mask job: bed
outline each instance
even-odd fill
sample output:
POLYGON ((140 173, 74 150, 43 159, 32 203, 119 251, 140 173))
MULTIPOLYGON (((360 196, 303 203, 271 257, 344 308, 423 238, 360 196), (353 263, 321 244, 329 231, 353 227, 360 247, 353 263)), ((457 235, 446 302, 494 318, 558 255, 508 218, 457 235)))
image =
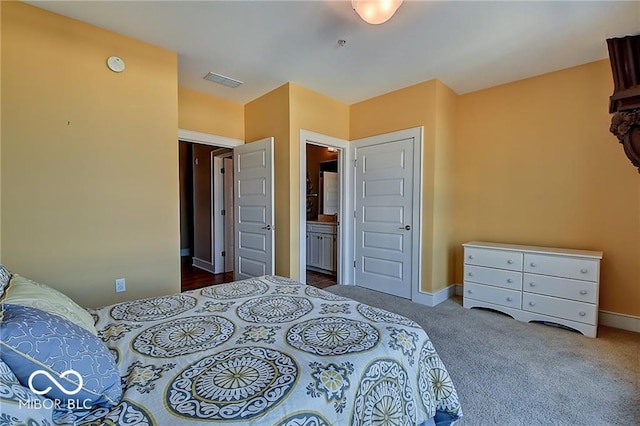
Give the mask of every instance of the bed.
MULTIPOLYGON (((89 311, 95 323, 95 330, 115 363, 121 386, 111 386, 111 391, 122 392, 120 398, 108 396, 91 407, 53 407, 50 419, 53 423, 99 425, 193 425, 206 423, 264 425, 446 425, 454 423, 462 414, 456 391, 448 373, 426 333, 418 324, 405 317, 278 276, 265 276, 171 295, 121 303, 89 311)), ((5 376, 5 386, 10 377, 0 367, 0 378, 5 376)), ((9 400, 6 389, 0 389, 0 397, 9 400)), ((12 315, 12 305, 8 304, 4 316, 12 315)))

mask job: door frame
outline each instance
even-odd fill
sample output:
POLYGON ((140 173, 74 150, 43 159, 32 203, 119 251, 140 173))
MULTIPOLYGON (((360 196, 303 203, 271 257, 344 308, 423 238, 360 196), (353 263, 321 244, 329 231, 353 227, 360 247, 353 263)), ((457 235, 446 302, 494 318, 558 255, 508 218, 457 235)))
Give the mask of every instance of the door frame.
POLYGON ((353 284, 353 268, 348 266, 353 264, 354 255, 352 234, 353 216, 347 213, 353 210, 352 199, 346 195, 352 193, 349 189, 352 184, 352 175, 350 169, 352 150, 349 149, 349 141, 301 129, 299 133, 299 225, 299 281, 306 284, 306 201, 306 165, 307 161, 306 150, 306 144, 310 144, 327 147, 336 147, 339 151, 338 170, 340 174, 340 201, 337 252, 336 256, 337 262, 337 284, 353 284))
MULTIPOLYGON (((422 213, 423 195, 423 154, 422 149, 424 133, 424 128, 421 126, 362 138, 350 142, 351 158, 357 162, 357 148, 391 142, 395 140, 413 138, 413 147, 414 151, 413 160, 413 192, 412 207, 413 221, 412 226, 415 231, 412 241, 412 253, 411 300, 422 303, 421 290, 422 268, 422 241, 423 217, 422 213)), ((355 162, 351 162, 352 185, 350 194, 352 209, 355 215, 355 162)), ((352 216, 353 224, 353 259, 356 259, 355 228, 355 221, 352 216)), ((355 286, 355 273, 352 281, 355 286)))
POLYGON ((237 146, 244 145, 244 141, 243 140, 225 137, 212 134, 195 131, 184 129, 178 129, 178 140, 181 141, 195 143, 212 146, 230 148, 237 146))
MULTIPOLYGON (((233 149, 233 147, 244 145, 244 141, 242 140, 206 133, 184 129, 178 129, 178 142, 187 142, 194 143, 222 148, 228 148, 233 149)), ((211 234, 213 270, 209 272, 215 273, 217 263, 215 250, 216 242, 216 235, 213 223, 212 224, 211 234)), ((211 220, 214 221, 215 216, 213 193, 211 197, 212 209, 212 215, 211 220)), ((213 176, 211 176, 212 193, 214 190, 213 176)), ((212 170, 214 165, 212 160, 212 170)))
POLYGON ((226 272, 226 258, 229 254, 229 250, 227 250, 227 239, 231 239, 232 236, 227 235, 226 228, 226 219, 229 215, 233 216, 233 205, 229 206, 226 205, 226 192, 230 189, 225 186, 225 175, 221 173, 216 172, 224 168, 226 173, 233 173, 233 170, 226 170, 223 163, 225 158, 233 158, 233 152, 221 154, 216 154, 214 150, 211 154, 212 174, 212 194, 211 194, 213 218, 212 231, 212 248, 214 269, 214 273, 217 274, 226 272), (221 210, 225 211, 224 215, 221 210), (225 251, 225 256, 222 255, 225 251))

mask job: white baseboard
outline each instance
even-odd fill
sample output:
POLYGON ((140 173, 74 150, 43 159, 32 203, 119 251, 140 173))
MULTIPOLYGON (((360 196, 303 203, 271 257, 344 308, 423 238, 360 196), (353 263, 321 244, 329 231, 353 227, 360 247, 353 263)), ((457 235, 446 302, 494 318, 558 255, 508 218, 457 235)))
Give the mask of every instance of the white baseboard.
POLYGON ((214 265, 210 262, 194 257, 192 260, 192 264, 193 266, 206 271, 213 273, 215 273, 214 265))
MULTIPOLYGON (((640 317, 600 310, 598 318, 598 324, 614 328, 635 332, 640 333, 640 317)), ((459 284, 455 284, 455 294, 459 296, 463 296, 463 285, 459 284)))
POLYGON ((640 333, 640 317, 639 317, 600 310, 599 313, 599 324, 606 326, 635 332, 640 333))
POLYGON ((455 291, 455 285, 452 285, 445 288, 434 293, 424 292, 420 291, 412 296, 412 301, 421 304, 431 307, 434 307, 439 304, 450 298, 454 295, 455 291))
POLYGON ((455 295, 458 296, 463 296, 463 285, 459 284, 454 284, 455 288, 455 295))

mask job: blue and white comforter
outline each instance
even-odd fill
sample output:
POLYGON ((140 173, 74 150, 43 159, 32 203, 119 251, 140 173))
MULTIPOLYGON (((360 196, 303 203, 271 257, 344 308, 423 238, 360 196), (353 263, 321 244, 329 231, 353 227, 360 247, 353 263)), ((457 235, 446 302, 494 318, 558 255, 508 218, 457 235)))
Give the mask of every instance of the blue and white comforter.
POLYGON ((280 277, 266 276, 167 296, 116 304, 94 311, 99 335, 116 356, 124 390, 122 402, 112 409, 98 409, 73 420, 81 424, 167 425, 208 423, 266 425, 417 425, 435 417, 435 423, 448 424, 462 415, 456 391, 447 371, 424 330, 416 323, 404 317, 280 277))

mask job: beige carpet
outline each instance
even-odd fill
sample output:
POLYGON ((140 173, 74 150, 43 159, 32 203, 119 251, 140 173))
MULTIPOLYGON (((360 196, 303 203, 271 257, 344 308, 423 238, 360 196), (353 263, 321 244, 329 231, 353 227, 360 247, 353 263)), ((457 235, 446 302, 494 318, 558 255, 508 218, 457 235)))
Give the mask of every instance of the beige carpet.
POLYGON ((404 315, 423 325, 453 378, 465 416, 457 425, 623 425, 640 426, 640 334, 600 326, 596 340, 571 331, 545 325, 521 323, 499 313, 478 309, 463 309, 460 300, 451 299, 432 309, 403 299, 354 286, 332 286, 325 290, 404 315))

